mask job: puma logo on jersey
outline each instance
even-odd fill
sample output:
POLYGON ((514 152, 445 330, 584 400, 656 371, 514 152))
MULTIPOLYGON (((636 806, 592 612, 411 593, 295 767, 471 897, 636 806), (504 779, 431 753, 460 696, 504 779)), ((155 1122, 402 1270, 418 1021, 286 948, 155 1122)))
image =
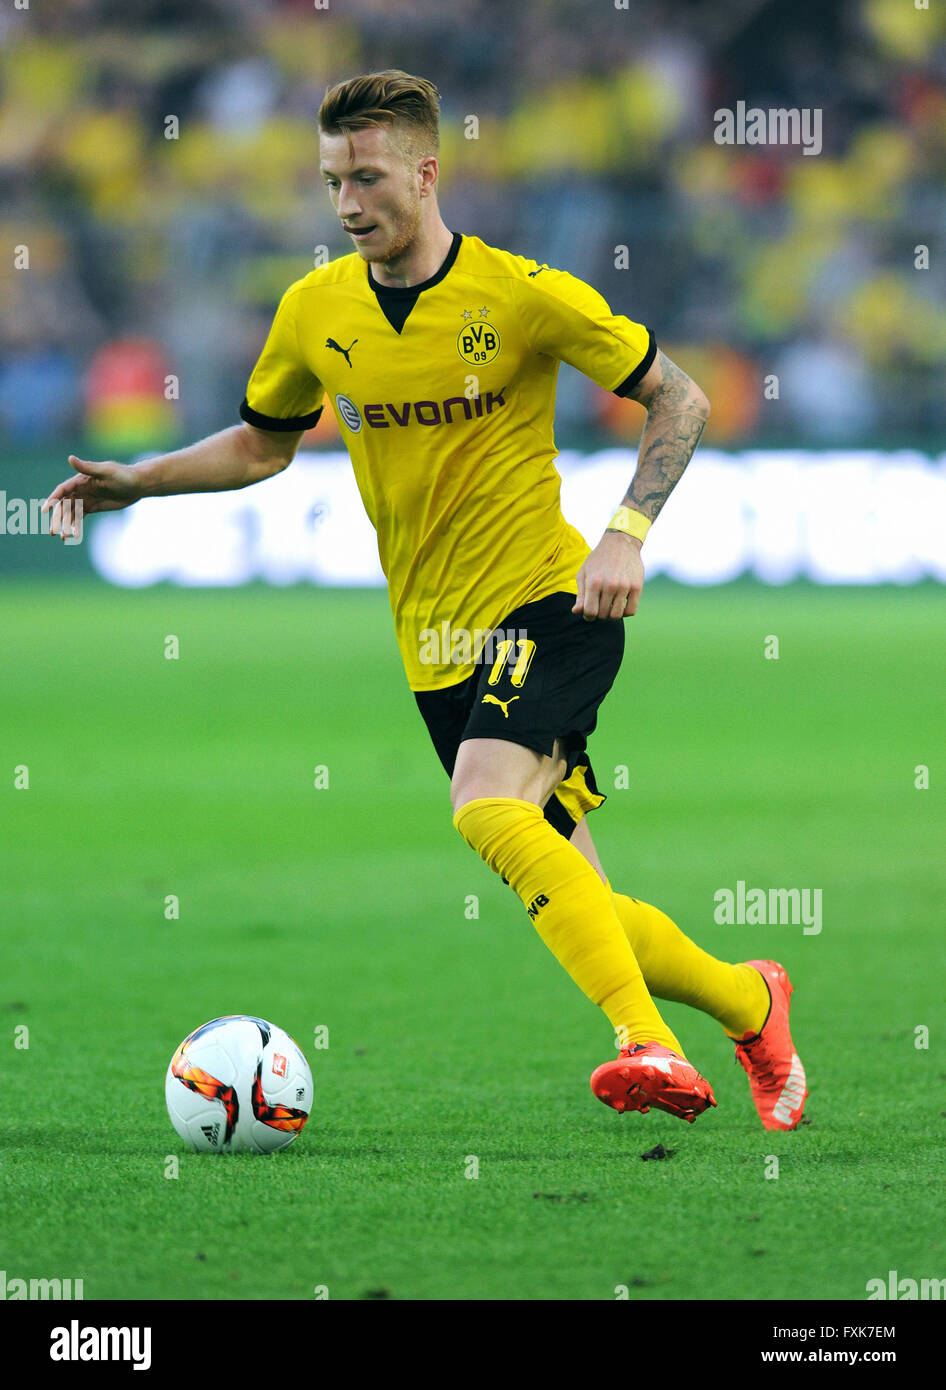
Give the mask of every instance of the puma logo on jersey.
POLYGON ((539 274, 544 269, 549 267, 546 265, 542 265, 532 272, 528 272, 529 277, 533 278, 539 274))
POLYGON ((806 1077, 804 1069, 797 1054, 793 1054, 790 1071, 783 1088, 773 1109, 773 1117, 781 1123, 791 1125, 793 1121, 793 1111, 805 1100, 806 1086, 806 1077))
POLYGON ((547 905, 549 901, 548 897, 543 894, 539 894, 527 908, 527 913, 533 921, 537 915, 540 908, 547 905))
POLYGON ((485 704, 490 703, 495 704, 501 707, 503 711, 504 717, 508 718, 508 710, 507 706, 515 700, 519 699, 519 696, 515 696, 506 701, 502 701, 497 697, 488 693, 483 698, 481 703, 485 704))
POLYGON ((350 352, 358 340, 354 340, 347 350, 343 348, 332 338, 326 339, 326 347, 336 351, 343 355, 351 369, 352 365, 349 355, 350 352))

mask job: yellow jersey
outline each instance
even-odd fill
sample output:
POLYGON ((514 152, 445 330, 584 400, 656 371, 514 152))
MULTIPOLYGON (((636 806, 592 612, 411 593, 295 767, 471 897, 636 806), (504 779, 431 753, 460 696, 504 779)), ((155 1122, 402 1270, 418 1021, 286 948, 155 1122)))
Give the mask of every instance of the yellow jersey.
POLYGON ((570 274, 457 233, 439 272, 414 287, 378 286, 367 263, 355 252, 310 272, 287 288, 247 387, 240 417, 261 429, 296 431, 314 426, 328 396, 339 421, 364 506, 375 529, 405 672, 412 690, 434 690, 457 684, 471 675, 486 635, 517 607, 557 591, 577 593, 576 575, 590 550, 582 535, 562 517, 553 427, 558 364, 565 360, 605 389, 624 395, 645 374, 657 352, 650 329, 613 312, 598 291, 570 274))

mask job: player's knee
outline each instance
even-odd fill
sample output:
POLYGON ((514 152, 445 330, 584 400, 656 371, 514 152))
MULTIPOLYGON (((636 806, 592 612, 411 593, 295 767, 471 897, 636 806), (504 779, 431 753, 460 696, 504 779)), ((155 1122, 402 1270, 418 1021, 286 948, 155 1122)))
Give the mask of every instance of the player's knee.
POLYGON ((454 816, 464 806, 471 801, 479 799, 503 795, 503 793, 491 787, 487 784, 480 786, 468 780, 464 780, 456 784, 451 784, 451 805, 454 816))
POLYGON ((467 759, 462 767, 457 766, 451 781, 451 805, 454 815, 467 803, 475 799, 519 796, 522 790, 517 779, 498 775, 498 769, 467 759))
POLYGON ((567 764, 560 740, 556 740, 552 757, 541 757, 529 751, 525 759, 520 756, 528 751, 508 744, 509 755, 498 761, 495 756, 482 760, 465 759, 462 766, 457 766, 451 781, 451 804, 454 814, 469 801, 485 798, 504 798, 531 802, 542 808, 565 776, 567 764))

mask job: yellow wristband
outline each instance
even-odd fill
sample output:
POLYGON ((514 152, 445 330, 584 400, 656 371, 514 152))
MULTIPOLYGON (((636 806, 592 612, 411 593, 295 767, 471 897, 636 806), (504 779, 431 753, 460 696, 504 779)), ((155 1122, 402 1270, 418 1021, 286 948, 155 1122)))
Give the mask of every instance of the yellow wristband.
POLYGON ((606 530, 618 530, 643 541, 652 523, 648 518, 641 513, 622 504, 617 510, 609 522, 606 530))

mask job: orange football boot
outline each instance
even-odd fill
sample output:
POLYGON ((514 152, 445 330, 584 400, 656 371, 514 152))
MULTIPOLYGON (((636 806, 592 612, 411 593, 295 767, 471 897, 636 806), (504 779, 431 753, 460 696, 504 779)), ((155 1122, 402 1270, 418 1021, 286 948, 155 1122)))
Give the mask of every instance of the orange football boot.
POLYGON ((745 963, 759 971, 766 983, 770 997, 770 1008, 760 1033, 754 1035, 747 1033, 736 1044, 736 1057, 748 1074, 752 1097, 763 1126, 769 1130, 793 1130, 800 1122, 808 1094, 805 1071, 793 1044, 789 1028, 790 998, 793 988, 786 971, 779 963, 769 960, 753 960, 745 963))
POLYGON ((617 1058, 598 1067, 590 1078, 591 1089, 598 1098, 619 1112, 636 1110, 646 1114, 652 1106, 692 1123, 698 1114, 717 1103, 708 1083, 689 1062, 671 1050, 654 1042, 630 1045, 621 1049, 617 1058))

